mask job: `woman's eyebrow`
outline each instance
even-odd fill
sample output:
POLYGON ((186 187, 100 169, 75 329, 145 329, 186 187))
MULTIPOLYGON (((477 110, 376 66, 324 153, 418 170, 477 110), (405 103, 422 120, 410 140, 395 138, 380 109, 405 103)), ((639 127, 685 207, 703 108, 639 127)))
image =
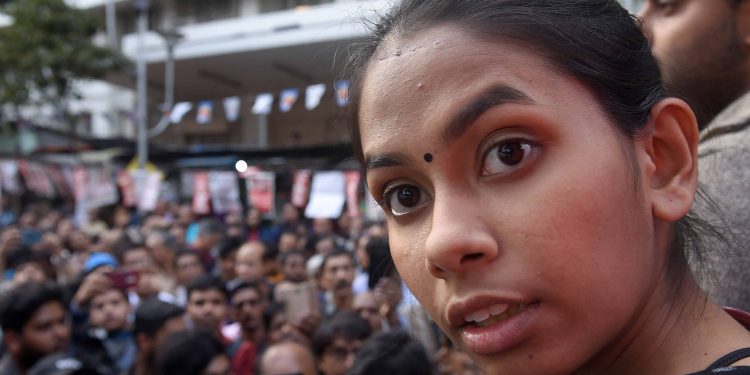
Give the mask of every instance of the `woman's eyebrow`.
POLYGON ((465 105, 451 120, 448 124, 443 133, 443 139, 446 144, 461 137, 466 131, 483 113, 492 108, 501 105, 510 103, 519 104, 530 105, 535 103, 527 94, 515 88, 505 85, 493 86, 481 93, 465 105))
POLYGON ((403 165, 407 162, 406 161, 407 157, 400 153, 386 153, 372 156, 368 155, 366 156, 364 165, 365 167, 365 171, 378 168, 389 167, 403 165))

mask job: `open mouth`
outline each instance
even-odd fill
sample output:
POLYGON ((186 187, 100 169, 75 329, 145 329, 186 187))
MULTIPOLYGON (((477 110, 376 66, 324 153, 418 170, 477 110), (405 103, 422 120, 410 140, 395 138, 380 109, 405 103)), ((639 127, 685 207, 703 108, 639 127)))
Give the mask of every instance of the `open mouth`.
POLYGON ((469 326, 480 327, 485 327, 504 321, 508 320, 524 311, 530 304, 496 304, 487 308, 479 310, 465 316, 464 320, 466 321, 465 327, 469 326))

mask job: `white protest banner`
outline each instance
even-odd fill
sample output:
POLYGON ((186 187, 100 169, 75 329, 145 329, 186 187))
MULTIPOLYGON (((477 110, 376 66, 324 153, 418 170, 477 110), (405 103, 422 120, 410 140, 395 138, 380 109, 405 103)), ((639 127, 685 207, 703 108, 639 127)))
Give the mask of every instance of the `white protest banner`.
POLYGON ((0 174, 2 174, 2 184, 1 188, 10 193, 14 194, 20 192, 20 184, 18 178, 18 172, 19 170, 17 161, 11 160, 6 160, 1 162, 0 163, 0 174))
POLYGON ((93 167, 86 170, 88 176, 85 201, 86 206, 88 209, 101 207, 117 203, 119 198, 114 178, 109 168, 105 167, 93 167))
POLYGON ((293 179, 293 183, 291 195, 291 202, 295 207, 302 208, 307 204, 309 192, 310 184, 310 180, 312 173, 310 170, 299 170, 294 172, 293 179))
POLYGON ((210 201, 210 194, 209 177, 208 172, 198 172, 193 175, 193 199, 192 204, 193 212, 200 215, 208 214, 211 212, 210 201))
POLYGON ((142 193, 138 200, 138 209, 145 212, 152 211, 156 208, 158 202, 159 194, 161 190, 161 185, 162 175, 158 172, 148 172, 145 178, 142 193))
POLYGON ((345 202, 345 180, 344 173, 339 171, 330 171, 328 172, 319 172, 314 174, 312 181, 312 186, 310 196, 310 200, 305 211, 306 218, 326 218, 335 219, 340 216, 345 202))
POLYGON ((358 197, 359 189, 359 185, 361 176, 359 171, 346 171, 345 174, 345 188, 346 194, 347 212, 350 217, 359 217, 359 201, 358 197))
POLYGON ((256 208, 262 213, 275 212, 275 173, 266 171, 256 171, 246 176, 246 180, 247 184, 248 200, 252 207, 256 208))
POLYGON ((214 213, 222 214, 227 213, 237 213, 242 211, 237 176, 235 172, 227 171, 213 171, 209 173, 209 188, 211 196, 211 201, 214 213))

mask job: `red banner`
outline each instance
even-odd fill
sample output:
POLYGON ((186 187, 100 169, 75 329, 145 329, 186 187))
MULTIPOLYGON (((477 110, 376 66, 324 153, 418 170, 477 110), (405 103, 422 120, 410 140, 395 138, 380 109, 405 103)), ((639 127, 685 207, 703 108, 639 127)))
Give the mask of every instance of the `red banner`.
POLYGON ((263 213, 274 212, 275 210, 275 173, 263 171, 254 173, 246 177, 248 194, 248 199, 251 205, 263 213))
POLYGON ((210 194, 209 177, 207 172, 199 172, 194 174, 193 199, 192 204, 193 212, 200 215, 208 214, 211 212, 210 203, 211 198, 210 194))
POLYGON ((24 182, 27 188, 34 193, 42 196, 50 198, 55 196, 54 188, 50 180, 44 170, 43 166, 38 163, 21 160, 19 163, 19 167, 24 180, 24 182))
POLYGON ((291 203, 298 208, 302 208, 306 206, 308 200, 310 187, 310 180, 312 173, 310 170, 299 170, 294 173, 293 179, 293 183, 291 195, 291 203))
POLYGON ((360 178, 360 171, 346 171, 345 174, 345 189, 347 205, 347 212, 349 216, 354 217, 359 216, 359 205, 358 198, 360 178))

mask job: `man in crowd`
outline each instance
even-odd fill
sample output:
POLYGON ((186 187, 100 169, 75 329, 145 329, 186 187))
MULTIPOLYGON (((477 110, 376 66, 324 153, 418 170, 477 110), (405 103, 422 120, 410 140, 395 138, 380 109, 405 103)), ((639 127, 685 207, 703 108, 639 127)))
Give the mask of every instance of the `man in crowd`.
POLYGON ((698 149, 699 167, 699 181, 719 206, 712 209, 697 201, 699 212, 711 221, 718 219, 723 220, 724 234, 729 240, 727 244, 719 241, 708 244, 711 252, 705 255, 706 264, 697 267, 705 267, 710 271, 703 285, 720 304, 750 310, 750 246, 750 102, 750 2, 739 0, 692 0, 670 1, 647 0, 640 15, 669 91, 685 98, 695 108, 701 130, 698 149), (719 217, 712 217, 712 211, 718 211, 719 217))
POLYGON ((189 283, 206 273, 202 263, 200 257, 197 253, 188 250, 184 250, 177 253, 174 260, 175 266, 175 280, 177 285, 174 292, 175 296, 175 302, 178 306, 185 307, 187 304, 187 290, 186 288, 189 283))
POLYGON ((321 268, 321 282, 326 291, 327 296, 326 299, 325 313, 328 314, 343 310, 352 311, 353 293, 352 285, 354 278, 354 267, 352 254, 345 250, 337 250, 325 256, 321 268))
POLYGON ((323 321, 315 332, 312 339, 312 348, 315 355, 317 367, 323 375, 344 375, 352 365, 356 354, 362 344, 371 334, 370 326, 366 321, 354 313, 342 310, 323 321))
POLYGON ((156 375, 156 358, 158 353, 163 347, 166 337, 173 333, 187 330, 183 316, 184 312, 182 308, 160 300, 156 298, 152 298, 142 302, 135 312, 134 334, 138 348, 138 353, 133 374, 136 375, 156 375))
POLYGON ((227 292, 225 287, 221 280, 215 277, 209 275, 205 275, 198 278, 189 284, 187 288, 187 315, 191 320, 195 328, 207 331, 211 333, 226 346, 230 345, 231 341, 226 338, 221 332, 222 324, 227 315, 227 292))
POLYGON ((3 341, 6 353, 0 361, 0 374, 9 375, 24 374, 40 359, 50 354, 67 350, 69 344, 70 330, 67 320, 67 314, 61 291, 54 284, 31 282, 13 288, 0 302, 0 326, 4 332, 3 341))
POLYGON ((264 353, 261 359, 260 372, 264 375, 285 375, 289 374, 312 375, 317 375, 314 358, 310 349, 297 342, 289 341, 276 344, 268 348, 264 353))
POLYGON ((240 325, 241 337, 229 347, 232 358, 232 368, 235 374, 252 374, 255 368, 257 353, 263 350, 266 339, 266 334, 263 319, 263 312, 267 304, 258 285, 253 283, 242 283, 232 289, 230 297, 233 319, 240 325))
POLYGON ((207 332, 200 330, 196 331, 187 331, 174 333, 167 337, 163 348, 157 358, 158 374, 163 375, 181 375, 190 374, 225 375, 230 374, 230 361, 221 342, 214 336, 207 332))

